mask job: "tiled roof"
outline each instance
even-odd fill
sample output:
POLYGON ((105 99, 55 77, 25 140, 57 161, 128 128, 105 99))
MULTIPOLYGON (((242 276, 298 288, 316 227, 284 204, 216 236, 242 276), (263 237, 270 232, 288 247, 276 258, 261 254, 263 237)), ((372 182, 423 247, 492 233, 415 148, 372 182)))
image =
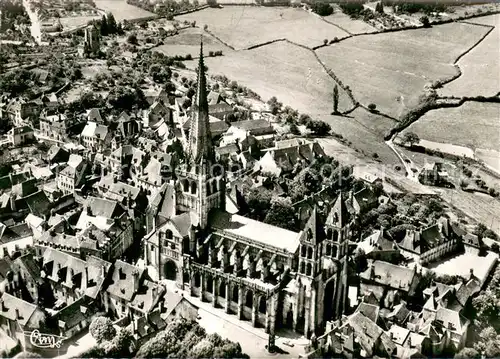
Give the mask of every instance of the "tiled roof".
POLYGON ((98 122, 102 122, 102 118, 99 109, 95 108, 93 108, 88 111, 87 116, 88 121, 100 123, 98 122))
POLYGON ((27 126, 20 126, 22 127, 17 127, 13 128, 13 134, 16 135, 24 134, 33 132, 33 129, 31 127, 27 126))
POLYGON ((189 231, 191 227, 191 216, 189 212, 187 212, 182 214, 178 215, 172 217, 171 220, 174 225, 179 232, 182 237, 185 237, 189 235, 189 231))
POLYGON ((41 277, 41 269, 37 261, 34 257, 33 254, 30 253, 17 258, 14 262, 17 265, 23 268, 31 277, 36 283, 41 284, 43 283, 43 279, 41 277))
POLYGON ((113 271, 111 277, 111 281, 107 289, 107 292, 117 297, 125 300, 130 302, 135 294, 135 289, 139 285, 137 283, 141 280, 144 270, 133 265, 127 263, 117 259, 113 267, 113 271))
POLYGON ((101 216, 107 218, 115 218, 121 211, 123 214, 123 209, 119 206, 117 202, 113 200, 109 200, 101 198, 95 197, 88 197, 87 202, 89 208, 90 208, 92 216, 101 216))
POLYGON ((3 293, 0 299, 4 308, 0 308, 0 316, 19 323, 20 325, 25 326, 28 322, 34 313, 37 309, 37 306, 28 302, 13 296, 7 293, 3 293), (16 309, 17 309, 21 318, 16 318, 16 309))
POLYGON ((379 284, 388 286, 397 289, 409 292, 416 277, 416 273, 414 269, 408 268, 377 260, 376 259, 366 271, 360 274, 360 277, 366 280, 373 281, 379 284))
POLYGON ((162 286, 146 279, 143 284, 135 294, 130 304, 133 307, 138 309, 143 312, 149 312, 154 309, 160 299, 165 293, 165 288, 162 286))
POLYGON ((444 326, 444 328, 460 333, 462 333, 466 329, 466 325, 469 321, 459 312, 445 308, 439 308, 436 313, 436 321, 444 326))
POLYGON ((0 234, 1 232, 0 243, 5 244, 14 241, 34 235, 31 229, 26 223, 22 223, 10 227, 6 227, 2 224, 0 224, 0 234))
POLYGON ((69 305, 65 307, 58 312, 54 315, 54 319, 60 324, 64 324, 63 330, 67 330, 73 328, 81 323, 85 322, 83 321, 89 322, 94 315, 98 312, 98 308, 89 298, 85 297, 81 297, 69 305))

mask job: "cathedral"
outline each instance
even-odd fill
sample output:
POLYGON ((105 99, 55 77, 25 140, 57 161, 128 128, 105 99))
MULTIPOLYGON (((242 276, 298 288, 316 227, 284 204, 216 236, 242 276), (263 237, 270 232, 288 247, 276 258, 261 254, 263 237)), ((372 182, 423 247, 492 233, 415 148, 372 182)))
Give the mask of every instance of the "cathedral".
POLYGON ((321 218, 315 209, 310 212, 306 225, 299 233, 260 222, 225 210, 226 184, 223 167, 216 163, 210 130, 203 48, 202 44, 197 72, 197 88, 191 110, 189 131, 185 144, 186 160, 175 169, 175 179, 163 185, 160 191, 151 199, 147 215, 146 226, 148 233, 145 240, 144 255, 146 265, 155 267, 161 279, 175 280, 178 286, 216 308, 251 322, 253 326, 264 328, 267 333, 274 334, 278 328, 289 328, 308 337, 323 330, 327 322, 341 316, 345 308, 347 293, 347 264, 348 246, 353 218, 341 194, 332 205, 327 218, 321 218))

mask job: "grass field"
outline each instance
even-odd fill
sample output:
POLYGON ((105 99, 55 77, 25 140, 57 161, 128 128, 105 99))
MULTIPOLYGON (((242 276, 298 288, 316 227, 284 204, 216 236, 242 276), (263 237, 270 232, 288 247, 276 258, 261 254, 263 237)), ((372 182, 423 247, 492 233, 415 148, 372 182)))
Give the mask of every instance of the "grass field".
POLYGON ((394 121, 378 115, 372 114, 362 108, 358 108, 347 116, 337 116, 329 115, 319 116, 316 118, 326 121, 332 127, 332 131, 339 134, 352 143, 352 147, 358 150, 366 156, 372 158, 376 153, 375 157, 387 164, 398 164, 399 160, 392 150, 384 143, 384 134, 390 127, 394 125, 394 121))
POLYGON ((96 16, 87 16, 67 17, 63 17, 59 19, 63 27, 63 31, 70 30, 87 24, 89 21, 102 18, 98 15, 94 15, 96 16))
POLYGON ((499 52, 500 54, 500 14, 479 18, 470 19, 471 22, 487 25, 496 26, 494 30, 476 47, 469 53, 462 58, 458 63, 462 71, 462 76, 446 85, 439 93, 446 96, 476 96, 480 95, 487 96, 493 96, 500 92, 500 78, 498 75, 500 71, 499 52))
POLYGON ((499 119, 500 109, 500 104, 491 103, 467 102, 461 106, 456 108, 447 108, 435 110, 428 112, 416 122, 411 125, 406 131, 411 131, 416 133, 420 138, 432 141, 469 147, 473 149, 481 148, 498 150, 500 141, 500 123, 499 119))
POLYGON ((335 7, 335 11, 334 14, 324 17, 324 19, 337 25, 348 32, 352 34, 369 33, 375 32, 378 30, 373 27, 365 22, 361 20, 356 20, 352 19, 347 15, 342 12, 339 7, 335 7))
POLYGON ((181 55, 183 56, 190 54, 194 57, 199 57, 200 43, 201 36, 203 36, 204 56, 208 56, 210 51, 223 51, 223 54, 227 54, 232 51, 232 50, 201 30, 196 28, 188 28, 180 32, 180 34, 173 36, 168 36, 163 40, 164 44, 154 49, 169 56, 181 55))
MULTIPOLYGON (((277 42, 270 45, 247 51, 237 51, 221 57, 205 58, 210 74, 223 74, 256 92, 266 101, 273 96, 277 97, 279 101, 296 109, 300 112, 315 115, 319 114, 324 115, 332 112, 332 96, 334 81, 321 66, 310 51, 286 42, 277 42)), ((339 88, 339 110, 343 111, 352 108, 352 103, 345 93, 339 88)), ((194 61, 185 63, 192 68, 198 64, 194 61)))
POLYGON ((318 55, 336 74, 342 81, 350 86, 358 100, 364 104, 374 103, 380 111, 396 117, 401 115, 406 109, 414 106, 417 102, 425 85, 438 79, 449 77, 456 73, 456 69, 452 65, 457 57, 472 46, 486 33, 487 28, 478 26, 458 23, 451 23, 432 27, 428 29, 421 29, 354 37, 333 45, 317 50, 318 55))
POLYGON ((112 12, 114 16, 117 21, 129 20, 144 17, 153 16, 154 14, 150 12, 129 4, 127 4, 125 0, 95 0, 96 7, 107 12, 112 12))
POLYGON ((199 26, 208 25, 208 29, 225 42, 237 49, 244 49, 250 46, 285 38, 289 40, 311 48, 323 44, 324 39, 330 40, 336 37, 340 39, 349 35, 340 29, 301 9, 272 7, 256 7, 232 6, 219 9, 211 8, 177 17, 178 20, 196 21, 199 26))

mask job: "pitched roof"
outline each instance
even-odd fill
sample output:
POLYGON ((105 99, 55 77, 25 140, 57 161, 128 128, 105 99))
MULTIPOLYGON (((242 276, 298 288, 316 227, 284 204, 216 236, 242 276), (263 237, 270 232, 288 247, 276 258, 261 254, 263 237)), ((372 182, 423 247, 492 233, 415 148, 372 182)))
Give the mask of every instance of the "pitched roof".
POLYGON ((98 312, 98 307, 87 297, 82 297, 67 306, 66 306, 59 311, 54 315, 54 319, 61 325, 62 323, 64 326, 63 330, 71 329, 83 322, 90 321, 93 316, 98 312))
POLYGON ((23 223, 8 227, 0 223, 0 244, 4 244, 24 238, 34 235, 31 229, 27 224, 23 223))
POLYGON ((367 303, 361 302, 356 310, 356 312, 360 312, 369 319, 375 323, 377 323, 379 314, 379 307, 375 305, 367 303))
POLYGON ((87 113, 87 117, 88 121, 99 123, 102 122, 102 118, 99 109, 95 108, 91 108, 87 113))
POLYGON ((101 216, 107 218, 113 218, 117 217, 120 212, 122 213, 124 209, 120 207, 117 201, 111 200, 95 197, 88 197, 87 204, 91 211, 91 216, 101 216))
POLYGON ((447 329, 460 333, 461 333, 467 328, 466 324, 470 321, 458 312, 450 309, 444 308, 439 308, 436 313, 436 321, 443 325, 447 329))
POLYGON ((366 280, 373 281, 379 284, 388 286, 397 289, 409 292, 416 277, 416 273, 414 269, 408 268, 377 260, 376 259, 366 271, 360 274, 360 277, 366 280))
POLYGON ((156 283, 152 282, 148 280, 145 280, 133 297, 132 301, 130 303, 131 306, 141 311, 145 312, 149 312, 154 309, 158 302, 163 296, 165 293, 165 287, 156 283))
POLYGON ((144 270, 140 268, 120 260, 117 260, 114 264, 110 283, 107 289, 107 292, 117 297, 125 300, 129 302, 131 301, 136 291, 135 288, 138 287, 137 283, 141 280, 144 270))
POLYGON ((209 221, 212 228, 220 230, 229 235, 239 236, 260 243, 293 253, 297 251, 299 244, 299 233, 294 232, 289 230, 274 226, 235 214, 230 214, 216 209, 211 215, 209 221))
POLYGON ((34 313, 37 309, 37 306, 28 302, 11 295, 7 293, 3 293, 0 300, 4 308, 0 308, 0 316, 19 323, 20 325, 25 326, 28 322, 34 313), (17 318, 16 316, 16 309, 21 317, 17 318))
POLYGON ((339 228, 343 228, 346 225, 351 221, 351 216, 347 208, 345 201, 342 197, 342 195, 339 195, 331 209, 326 221, 326 224, 339 228))
POLYGON ((237 128, 241 130, 248 131, 252 134, 274 133, 274 130, 270 122, 264 119, 260 119, 258 120, 249 120, 239 121, 231 123, 231 127, 237 128))

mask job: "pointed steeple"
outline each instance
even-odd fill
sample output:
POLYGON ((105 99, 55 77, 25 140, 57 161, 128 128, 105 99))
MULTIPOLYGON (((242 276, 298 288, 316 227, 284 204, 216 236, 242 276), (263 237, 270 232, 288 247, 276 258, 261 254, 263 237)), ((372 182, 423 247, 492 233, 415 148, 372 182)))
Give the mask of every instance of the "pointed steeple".
POLYGON ((191 164, 197 164, 203 160, 207 160, 209 162, 213 162, 214 154, 209 122, 208 106, 205 69, 203 54, 203 43, 201 39, 200 48, 200 54, 198 67, 197 84, 197 88, 195 96, 192 106, 188 153, 191 164))

